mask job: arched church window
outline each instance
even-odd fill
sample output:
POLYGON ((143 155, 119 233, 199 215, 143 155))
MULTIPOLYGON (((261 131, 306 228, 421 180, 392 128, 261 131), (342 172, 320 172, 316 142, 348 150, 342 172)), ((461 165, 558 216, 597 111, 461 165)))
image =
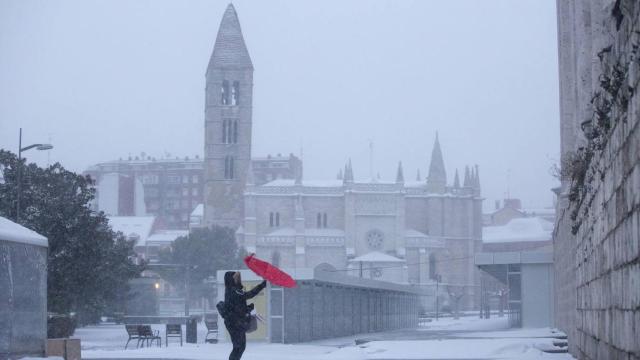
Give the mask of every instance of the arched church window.
POLYGON ((222 129, 222 143, 226 144, 227 142, 227 134, 228 120, 226 119, 223 120, 222 129))
POLYGON ((234 158, 231 156, 227 156, 225 157, 224 178, 227 179, 233 179, 234 177, 234 158))
POLYGON ((433 280, 434 280, 437 278, 436 257, 434 253, 431 253, 429 256, 429 278, 433 280))
POLYGON ((224 105, 228 105, 229 103, 229 84, 227 80, 224 80, 221 87, 221 104, 224 105))
POLYGON ((327 213, 323 213, 322 222, 323 227, 326 228, 327 228, 327 213))
POLYGON ((238 122, 239 121, 235 120, 233 122, 233 142, 234 144, 238 142, 238 122))
POLYGON ((274 227, 274 214, 275 213, 271 212, 269 214, 269 225, 270 227, 274 227))
POLYGON ((317 216, 317 228, 320 228, 322 223, 321 222, 321 215, 322 217, 321 213, 318 213, 317 216))
POLYGON ((280 225, 280 217, 279 212, 277 212, 276 211, 275 222, 276 225, 274 226, 279 227, 280 225))
POLYGON ((239 83, 238 81, 234 81, 233 83, 231 97, 231 105, 235 106, 239 105, 239 83))

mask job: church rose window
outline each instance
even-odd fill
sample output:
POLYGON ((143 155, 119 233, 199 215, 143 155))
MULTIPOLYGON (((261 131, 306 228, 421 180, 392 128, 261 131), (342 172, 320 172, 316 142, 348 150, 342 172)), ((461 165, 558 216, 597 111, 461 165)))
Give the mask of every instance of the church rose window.
POLYGON ((370 249, 377 250, 381 248, 382 248, 383 243, 384 239, 384 235, 380 230, 374 229, 375 230, 370 230, 366 235, 366 240, 368 245, 370 249))

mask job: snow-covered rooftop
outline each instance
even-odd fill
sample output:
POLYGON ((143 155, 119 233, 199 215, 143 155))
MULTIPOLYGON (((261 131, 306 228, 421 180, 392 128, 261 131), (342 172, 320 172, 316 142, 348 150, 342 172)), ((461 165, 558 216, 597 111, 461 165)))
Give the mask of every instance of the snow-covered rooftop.
POLYGON ((416 237, 423 238, 427 237, 427 235, 423 233, 413 229, 407 229, 405 232, 405 237, 416 237))
POLYGON ((537 241, 550 241, 552 237, 552 233, 554 224, 548 221, 538 217, 514 218, 504 226, 488 226, 483 228, 483 243, 514 242, 537 241))
POLYGON ((161 230, 156 232, 151 235, 146 239, 146 243, 150 245, 152 243, 159 243, 168 244, 174 242, 178 237, 186 236, 190 233, 186 230, 161 230))
POLYGON ((352 262, 405 262, 405 261, 396 257, 386 254, 379 252, 374 251, 350 260, 352 262))
MULTIPOLYGON (((303 180, 301 185, 308 187, 339 187, 343 186, 343 180, 303 180)), ((276 179, 261 186, 295 186, 295 179, 276 179)))
POLYGON ((202 203, 199 203, 192 212, 190 216, 198 216, 202 217, 204 214, 204 208, 202 203))
POLYGON ((136 246, 144 246, 152 230, 155 219, 153 216, 109 216, 108 218, 110 226, 112 227, 113 231, 122 232, 127 238, 132 237, 138 237, 136 244, 136 246))
POLYGON ((15 242, 39 246, 48 247, 48 242, 47 238, 41 235, 36 232, 14 222, 3 217, 0 217, 0 240, 15 242))
POLYGON ((338 237, 342 237, 346 236, 344 231, 340 229, 326 228, 307 228, 309 229, 305 229, 305 235, 308 236, 317 236, 338 237))

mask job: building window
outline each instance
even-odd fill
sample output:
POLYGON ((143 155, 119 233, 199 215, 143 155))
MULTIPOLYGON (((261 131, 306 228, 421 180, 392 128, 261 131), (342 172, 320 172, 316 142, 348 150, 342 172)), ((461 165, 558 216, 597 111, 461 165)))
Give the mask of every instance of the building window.
POLYGON ((237 120, 224 119, 222 125, 222 142, 225 144, 237 143, 238 135, 238 125, 237 120))
POLYGON ((239 121, 235 120, 233 122, 233 142, 235 145, 238 141, 238 122, 239 121))
POLYGON ((181 177, 176 175, 172 175, 168 176, 167 180, 169 184, 179 184, 181 179, 181 177))
POLYGON ((183 188, 182 191, 182 195, 184 196, 188 196, 189 194, 189 189, 187 188, 183 188))
POLYGON ((189 176, 187 175, 183 175, 182 178, 182 183, 184 184, 189 183, 189 176))
POLYGON ((239 105, 239 83, 238 81, 234 81, 233 83, 231 95, 231 105, 235 106, 239 105))
POLYGON ((320 228, 327 228, 327 213, 318 213, 317 216, 317 227, 320 228))
POLYGON ((234 178, 234 158, 231 156, 227 156, 225 157, 224 178, 229 180, 234 178))
POLYGON ((227 80, 224 80, 222 84, 221 91, 221 104, 224 105, 228 105, 229 103, 229 84, 227 80))
POLYGON ((193 188, 192 191, 192 196, 197 196, 198 194, 198 188, 193 188))
POLYGON ((195 185, 196 184, 199 182, 199 179, 197 175, 193 175, 192 177, 192 181, 195 185))
POLYGON ((270 227, 279 227, 280 225, 280 217, 279 212, 270 212, 269 217, 269 223, 270 227))

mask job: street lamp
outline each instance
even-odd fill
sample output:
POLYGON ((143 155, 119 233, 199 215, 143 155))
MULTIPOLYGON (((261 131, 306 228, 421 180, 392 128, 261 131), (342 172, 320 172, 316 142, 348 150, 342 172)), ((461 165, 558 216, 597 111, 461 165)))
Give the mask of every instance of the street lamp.
POLYGON ((16 216, 16 222, 19 223, 20 221, 21 204, 22 188, 22 152, 29 150, 34 148, 41 151, 44 150, 49 150, 54 147, 50 144, 33 144, 28 146, 22 147, 22 127, 19 130, 19 138, 18 161, 18 168, 17 193, 16 216))

